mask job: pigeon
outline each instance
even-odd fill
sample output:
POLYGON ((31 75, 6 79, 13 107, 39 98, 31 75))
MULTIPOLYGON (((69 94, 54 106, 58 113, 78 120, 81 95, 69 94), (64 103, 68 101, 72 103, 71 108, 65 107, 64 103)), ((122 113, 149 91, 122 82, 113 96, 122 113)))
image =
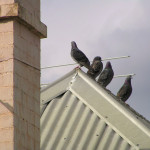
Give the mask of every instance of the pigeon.
POLYGON ((114 73, 110 62, 108 61, 106 64, 105 68, 100 75, 97 82, 104 87, 106 87, 111 81, 113 79, 114 73))
POLYGON ((88 58, 86 56, 82 51, 78 49, 77 45, 73 40, 71 43, 72 48, 71 46, 71 57, 72 57, 74 61, 78 63, 80 67, 84 66, 85 67, 88 69, 92 68, 90 66, 90 62, 88 58))
POLYGON ((88 76, 89 76, 94 79, 100 74, 103 68, 103 63, 101 61, 101 57, 97 56, 98 57, 95 57, 92 64, 91 65, 91 70, 90 68, 87 72, 88 76))
POLYGON ((125 102, 130 96, 132 92, 132 87, 131 82, 132 76, 128 76, 125 81, 123 85, 118 92, 117 95, 118 98, 125 102))

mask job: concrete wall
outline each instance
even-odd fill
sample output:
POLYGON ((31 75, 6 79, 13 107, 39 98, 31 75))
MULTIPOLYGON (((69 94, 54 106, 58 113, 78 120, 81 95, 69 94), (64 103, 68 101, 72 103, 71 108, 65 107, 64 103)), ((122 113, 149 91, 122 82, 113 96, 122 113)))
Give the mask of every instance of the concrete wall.
POLYGON ((40 40, 38 36, 37 36, 33 33, 27 28, 21 24, 15 21, 14 22, 14 63, 14 69, 13 73, 14 77, 13 76, 14 82, 14 98, 15 102, 14 106, 15 112, 14 124, 15 128, 15 135, 16 145, 19 150, 25 148, 37 150, 39 149, 40 137, 40 113, 39 109, 40 103, 39 99, 40 95, 40 40))
POLYGON ((0 0, 0 5, 6 4, 10 4, 15 2, 15 0, 0 0))
POLYGON ((13 74, 14 68, 13 66, 14 60, 12 59, 13 55, 13 21, 5 22, 7 21, 1 21, 0 24, 0 61, 1 59, 0 66, 0 149, 2 149, 11 150, 14 144, 14 121, 14 108, 13 93, 14 95, 13 86, 14 83, 13 78, 13 74))
MULTIPOLYGON (((0 150, 40 150, 40 38, 39 34, 36 34, 36 28, 33 33, 32 26, 29 22, 24 21, 16 14, 15 18, 9 13, 9 17, 6 16, 8 13, 3 16, 1 14, 5 14, 4 10, 7 12, 7 9, 1 9, 0 19, 0 150)), ((27 20, 31 20, 35 18, 39 18, 40 23, 40 0, 34 0, 30 1, 26 0, 17 0, 20 6, 26 10, 26 14, 35 13, 35 17, 31 18, 27 18, 27 20), (31 10, 31 8, 34 4, 34 6, 31 10)), ((3 4, 8 4, 7 8, 10 9, 9 4, 14 2, 14 0, 0 0, 0 8, 2 8, 3 4)), ((13 9, 10 10, 19 9, 18 8, 11 6, 13 9)), ((40 24, 37 24, 38 28, 40 28, 40 24)))

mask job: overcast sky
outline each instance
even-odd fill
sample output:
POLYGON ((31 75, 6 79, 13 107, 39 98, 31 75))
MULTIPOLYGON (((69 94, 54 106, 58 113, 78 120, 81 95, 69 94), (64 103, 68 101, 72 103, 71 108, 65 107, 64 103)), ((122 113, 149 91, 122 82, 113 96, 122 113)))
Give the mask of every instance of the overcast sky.
MULTIPOLYGON (((132 57, 127 59, 113 60, 111 62, 115 75, 122 74, 134 73, 137 75, 132 78, 133 92, 127 103, 146 118, 150 120, 150 50, 150 0, 98 0, 53 0, 41 0, 41 20, 48 26, 48 38, 42 40, 41 51, 41 67, 73 63, 70 54, 71 47, 70 42, 75 40, 78 46, 87 56, 91 61, 96 56, 100 56, 103 58, 128 55, 132 57)), ((72 66, 68 67, 65 67, 42 70, 41 83, 50 83, 61 77, 72 70, 76 66, 72 66)), ((117 78, 112 81, 108 87, 115 95, 124 82, 125 78, 117 78)), ((103 62, 105 67, 105 62, 103 62)))

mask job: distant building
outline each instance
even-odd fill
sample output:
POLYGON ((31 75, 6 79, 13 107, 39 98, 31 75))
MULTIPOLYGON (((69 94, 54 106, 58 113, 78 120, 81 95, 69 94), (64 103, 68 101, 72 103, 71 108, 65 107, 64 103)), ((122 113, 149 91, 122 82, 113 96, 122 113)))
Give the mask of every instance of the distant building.
POLYGON ((129 106, 123 102, 118 100, 111 92, 104 89, 100 86, 93 80, 80 70, 74 70, 59 80, 48 86, 41 91, 41 150, 150 150, 150 122, 136 112, 129 106))

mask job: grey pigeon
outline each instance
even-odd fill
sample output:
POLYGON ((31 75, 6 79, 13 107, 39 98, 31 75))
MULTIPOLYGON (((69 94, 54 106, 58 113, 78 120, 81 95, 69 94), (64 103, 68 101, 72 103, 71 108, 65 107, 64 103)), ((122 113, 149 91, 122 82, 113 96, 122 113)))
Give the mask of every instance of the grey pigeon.
POLYGON ((132 87, 131 82, 132 76, 128 76, 125 81, 123 85, 120 89, 117 94, 117 97, 121 99, 121 100, 125 102, 130 96, 132 92, 132 87))
POLYGON ((72 48, 71 46, 71 56, 75 62, 77 62, 80 66, 81 68, 83 66, 87 68, 88 69, 92 68, 90 66, 90 62, 88 58, 86 56, 82 51, 78 49, 77 45, 73 40, 71 43, 72 48))
POLYGON ((98 57, 95 57, 91 65, 91 69, 89 69, 87 73, 88 75, 89 76, 94 79, 100 74, 103 68, 103 63, 101 61, 101 57, 97 56, 98 57))
POLYGON ((113 79, 114 73, 110 62, 107 62, 105 68, 100 75, 100 77, 99 77, 97 82, 104 87, 106 87, 111 81, 113 79))

